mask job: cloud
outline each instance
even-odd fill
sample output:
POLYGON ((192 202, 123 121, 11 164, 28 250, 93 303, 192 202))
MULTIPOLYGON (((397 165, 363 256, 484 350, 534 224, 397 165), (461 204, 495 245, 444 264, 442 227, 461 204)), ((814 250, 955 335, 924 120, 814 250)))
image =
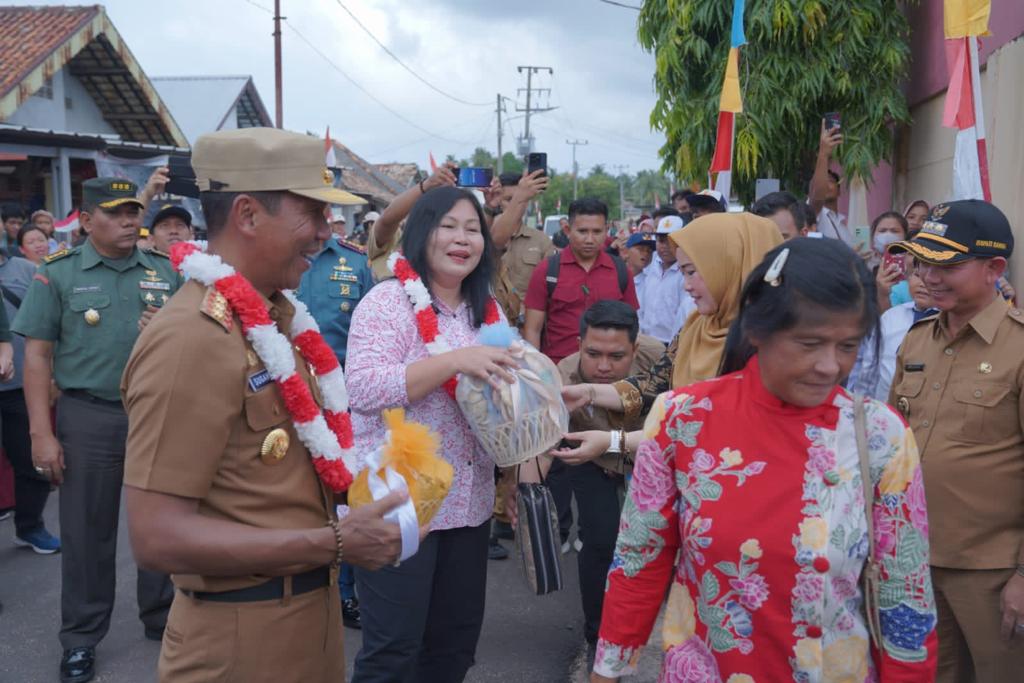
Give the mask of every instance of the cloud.
MULTIPOLYGON (((477 145, 495 149, 496 125, 493 103, 498 92, 525 105, 525 78, 515 67, 526 64, 550 66, 556 73, 536 76, 533 86, 552 89, 539 100, 559 109, 535 116, 531 124, 537 150, 548 152, 551 166, 568 169, 572 152, 565 139, 588 139, 591 145, 577 149, 581 169, 598 164, 628 164, 631 171, 660 166, 657 150, 665 140, 649 130, 649 114, 656 100, 652 91, 653 57, 639 49, 635 34, 636 12, 589 0, 520 0, 516 3, 469 0, 342 0, 361 22, 407 65, 431 84, 463 100, 489 103, 477 108, 454 102, 421 83, 381 50, 334 0, 284 1, 282 11, 289 23, 376 98, 415 125, 400 120, 347 81, 288 28, 283 28, 284 114, 286 128, 322 134, 329 124, 333 136, 372 161, 415 161, 425 166, 427 154, 468 156, 477 145)), ((274 110, 272 16, 256 6, 272 7, 272 0, 179 0, 172 11, 154 17, 151 5, 127 0, 107 0, 107 14, 149 75, 251 74, 269 111, 274 110)), ((509 106, 509 128, 515 133, 504 137, 505 150, 514 149, 514 136, 522 133, 524 119, 509 106)))

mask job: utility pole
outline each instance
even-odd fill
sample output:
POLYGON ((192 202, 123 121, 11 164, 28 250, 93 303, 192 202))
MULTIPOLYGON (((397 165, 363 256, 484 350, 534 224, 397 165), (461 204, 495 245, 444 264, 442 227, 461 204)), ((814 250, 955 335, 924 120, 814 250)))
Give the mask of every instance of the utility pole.
POLYGON ((274 5, 274 33, 275 83, 276 127, 279 129, 283 128, 282 63, 281 36, 281 27, 280 0, 275 0, 274 5))
POLYGON ((496 102, 497 128, 497 172, 499 176, 503 171, 503 152, 502 148, 503 138, 502 115, 504 112, 504 102, 505 98, 498 92, 496 102))
POLYGON ((573 198, 574 200, 578 198, 578 167, 576 159, 576 150, 577 146, 584 146, 590 143, 586 140, 566 140, 566 144, 571 145, 573 149, 572 155, 573 161, 573 198))
POLYGON ((517 107, 516 111, 525 112, 525 129, 524 136, 520 144, 520 154, 529 154, 533 148, 530 132, 530 121, 531 113, 540 113, 552 110, 556 107, 537 108, 532 106, 532 95, 535 91, 538 95, 546 92, 550 97, 551 88, 532 88, 532 74, 545 71, 553 75, 553 68, 540 66, 518 66, 516 70, 520 73, 526 72, 527 78, 527 87, 518 89, 518 93, 526 92, 526 109, 517 107))
POLYGON ((618 164, 613 166, 617 174, 620 192, 620 220, 624 220, 624 180, 623 171, 629 168, 629 165, 618 164))

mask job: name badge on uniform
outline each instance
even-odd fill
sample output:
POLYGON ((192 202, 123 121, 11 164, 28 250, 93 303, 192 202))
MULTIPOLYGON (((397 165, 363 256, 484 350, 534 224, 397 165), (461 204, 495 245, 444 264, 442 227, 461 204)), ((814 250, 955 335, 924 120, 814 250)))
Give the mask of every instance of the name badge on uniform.
POLYGON ((72 294, 85 293, 98 292, 102 291, 101 285, 89 285, 85 286, 76 286, 72 288, 72 294))
POLYGON ((925 368, 925 363, 905 363, 904 368, 904 372, 923 372, 925 368))
POLYGON ((159 281, 141 280, 139 283, 139 287, 143 289, 151 290, 170 291, 171 287, 170 283, 159 281))
POLYGON ((250 376, 248 380, 248 384, 251 391, 256 392, 268 385, 272 381, 268 370, 264 369, 250 376))

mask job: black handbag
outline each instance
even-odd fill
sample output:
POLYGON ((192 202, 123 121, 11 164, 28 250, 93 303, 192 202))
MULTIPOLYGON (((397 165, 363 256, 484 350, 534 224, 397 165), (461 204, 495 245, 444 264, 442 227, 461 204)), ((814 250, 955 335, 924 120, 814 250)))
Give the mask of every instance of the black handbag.
POLYGON ((561 548, 557 510, 550 489, 542 483, 518 483, 515 543, 516 550, 520 557, 527 582, 536 595, 544 595, 561 589, 563 585, 561 562, 561 548))

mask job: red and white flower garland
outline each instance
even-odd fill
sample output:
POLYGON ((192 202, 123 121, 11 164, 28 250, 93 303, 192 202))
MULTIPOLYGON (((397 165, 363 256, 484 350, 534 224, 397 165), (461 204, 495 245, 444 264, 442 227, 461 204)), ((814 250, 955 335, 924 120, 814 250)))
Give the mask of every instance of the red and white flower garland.
MULTIPOLYGON (((401 284, 413 307, 418 331, 430 355, 435 356, 452 350, 444 336, 440 333, 437 315, 432 303, 431 295, 418 274, 403 255, 396 251, 389 256, 388 268, 401 284)), ((502 323, 495 298, 491 296, 485 305, 483 327, 502 323)), ((457 377, 453 376, 442 385, 446 392, 454 399, 457 382, 457 377)))
POLYGON ((225 297, 233 313, 239 317, 243 332, 279 389, 299 437, 310 453, 317 473, 328 489, 339 493, 348 489, 356 463, 344 375, 336 356, 320 334, 318 326, 306 307, 290 291, 283 292, 295 309, 288 339, 280 333, 270 317, 263 299, 248 280, 215 255, 205 253, 205 242, 180 242, 171 247, 171 264, 186 276, 216 290, 225 297), (306 362, 312 366, 320 387, 325 409, 321 411, 306 383, 296 371, 293 344, 306 362))

